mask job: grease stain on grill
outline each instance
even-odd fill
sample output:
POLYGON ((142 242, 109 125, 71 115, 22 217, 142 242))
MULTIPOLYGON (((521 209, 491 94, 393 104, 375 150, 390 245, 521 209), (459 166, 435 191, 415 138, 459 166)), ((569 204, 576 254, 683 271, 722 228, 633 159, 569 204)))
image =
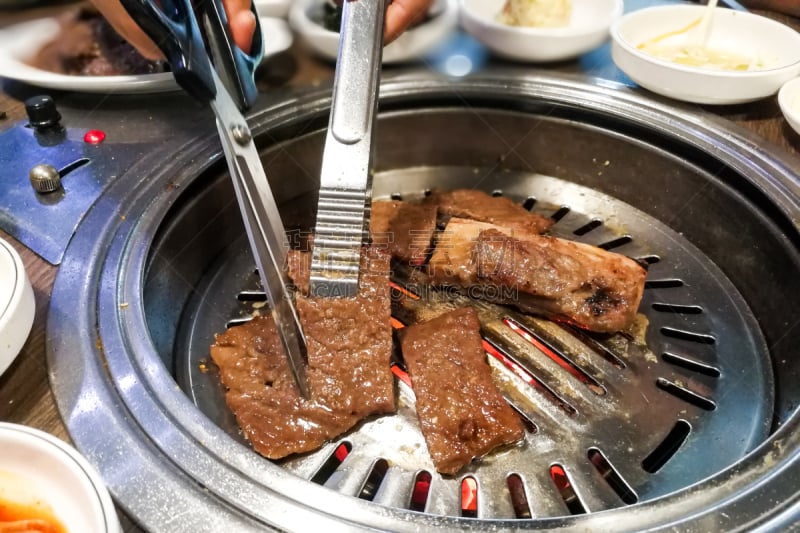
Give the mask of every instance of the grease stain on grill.
POLYGON ((529 519, 533 517, 528 499, 526 488, 521 476, 516 473, 512 473, 507 476, 507 484, 511 501, 516 519, 529 519))
POLYGON ((716 404, 713 400, 693 391, 682 385, 663 378, 658 378, 656 382, 657 387, 674 396, 706 411, 712 411, 716 409, 716 404))
POLYGON ((620 498, 626 504, 631 505, 638 502, 638 496, 627 482, 610 462, 602 451, 596 448, 590 448, 587 454, 588 459, 595 469, 609 486, 620 498))
POLYGON ((691 426, 686 420, 678 420, 670 431, 662 441, 642 462, 642 468, 647 472, 651 474, 655 474, 670 460, 685 442, 691 431, 691 426))
POLYGON ((564 502, 570 513, 574 515, 583 514, 587 512, 585 507, 574 488, 574 485, 567 472, 563 466, 559 464, 553 464, 550 469, 550 476, 559 494, 564 502))

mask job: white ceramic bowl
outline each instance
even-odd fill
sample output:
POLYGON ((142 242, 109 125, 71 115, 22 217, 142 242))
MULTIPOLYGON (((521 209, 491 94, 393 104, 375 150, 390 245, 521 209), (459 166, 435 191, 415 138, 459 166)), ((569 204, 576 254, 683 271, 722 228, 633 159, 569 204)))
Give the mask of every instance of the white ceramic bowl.
POLYGON ((603 44, 608 38, 611 24, 623 14, 623 0, 573 0, 573 6, 570 20, 566 26, 554 28, 525 27, 511 26, 497 21, 496 17, 506 0, 460 0, 461 24, 465 30, 499 56, 519 61, 534 62, 550 62, 574 58, 603 44))
MULTIPOLYGON (((390 64, 416 61, 439 45, 458 25, 458 9, 457 0, 435 0, 431 11, 436 14, 429 20, 407 31, 383 49, 383 64, 390 64)), ((325 0, 295 0, 290 8, 289 17, 290 24, 307 46, 316 54, 326 59, 336 61, 338 50, 339 33, 327 30, 316 20, 314 14, 320 12, 325 0)))
POLYGON ((24 345, 33 324, 35 306, 34 293, 20 257, 8 242, 0 239, 0 376, 8 368, 24 345))
MULTIPOLYGON (((743 71, 730 71, 683 65, 656 57, 636 48, 641 44, 669 32, 683 28, 703 15, 706 6, 675 5, 647 8, 627 14, 612 26, 612 57, 616 65, 636 83, 654 92, 673 98, 690 102, 708 104, 732 104, 752 101, 775 94, 784 82, 800 74, 800 34, 787 26, 759 15, 722 8, 716 9, 706 47, 713 50, 722 50, 760 59, 764 67, 743 71)), ((700 42, 695 34, 688 32, 679 38, 700 42)))
POLYGON ((121 528, 112 499, 96 471, 74 448, 53 436, 38 430, 16 424, 0 423, 0 498, 7 500, 22 500, 22 505, 38 498, 63 525, 68 532, 121 533, 121 528))
POLYGON ((275 17, 282 18, 287 17, 292 0, 254 0, 254 4, 256 8, 257 12, 260 17, 275 17))
POLYGON ((778 94, 778 102, 781 110, 785 118, 791 127, 800 135, 800 78, 795 78, 782 86, 778 94))
POLYGON ((261 16, 260 20, 262 31, 264 38, 264 57, 268 57, 277 54, 286 50, 290 47, 293 41, 293 36, 287 21, 281 18, 267 17, 261 16))

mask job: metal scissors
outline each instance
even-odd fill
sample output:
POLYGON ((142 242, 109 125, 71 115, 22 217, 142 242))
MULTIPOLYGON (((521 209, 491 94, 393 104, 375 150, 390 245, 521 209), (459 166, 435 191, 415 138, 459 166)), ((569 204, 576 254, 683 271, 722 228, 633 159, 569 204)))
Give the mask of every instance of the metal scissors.
POLYGON ((288 240, 260 158, 253 142, 250 130, 241 112, 253 105, 257 95, 253 74, 263 56, 263 37, 258 16, 252 3, 250 8, 256 15, 256 28, 252 44, 253 53, 247 54, 236 46, 231 36, 224 8, 220 0, 201 0, 193 7, 191 0, 121 0, 123 7, 165 54, 178 84, 200 102, 209 104, 215 113, 218 130, 251 248, 290 367, 301 394, 308 398, 305 364, 306 347, 301 325, 288 288, 288 279, 284 268, 287 264, 288 240))

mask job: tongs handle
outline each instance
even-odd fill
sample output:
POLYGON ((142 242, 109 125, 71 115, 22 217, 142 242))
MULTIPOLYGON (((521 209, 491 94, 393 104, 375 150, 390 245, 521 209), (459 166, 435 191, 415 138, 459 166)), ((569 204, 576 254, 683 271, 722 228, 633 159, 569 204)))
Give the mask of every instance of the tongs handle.
POLYGON ((369 222, 368 209, 371 193, 371 166, 373 127, 376 116, 381 67, 386 0, 351 0, 344 3, 338 55, 334 81, 331 113, 321 168, 319 196, 311 268, 309 292, 319 297, 354 296, 358 289, 361 248, 367 239, 369 222))
POLYGON ((264 43, 259 19, 252 3, 250 8, 256 16, 256 27, 249 55, 238 48, 233 41, 221 0, 205 0, 199 3, 197 9, 202 18, 203 35, 190 0, 160 0, 160 7, 152 0, 120 0, 123 6, 134 20, 159 47, 169 63, 176 81, 181 87, 200 102, 207 103, 216 97, 215 83, 211 74, 212 65, 208 57, 213 58, 214 66, 221 80, 240 110, 245 110, 252 106, 257 96, 254 74, 263 57, 264 43), (208 50, 204 38, 208 40, 208 50))
POLYGON ((377 105, 377 95, 382 59, 385 0, 357 0, 344 3, 340 38, 333 90, 332 108, 329 127, 335 138, 345 144, 353 144, 362 140, 372 132, 372 123, 377 105))

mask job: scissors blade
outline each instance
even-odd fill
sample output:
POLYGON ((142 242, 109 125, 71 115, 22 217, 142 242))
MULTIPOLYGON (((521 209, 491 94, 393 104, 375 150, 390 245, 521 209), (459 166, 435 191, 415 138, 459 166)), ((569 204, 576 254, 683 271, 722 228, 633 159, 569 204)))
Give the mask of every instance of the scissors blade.
POLYGON ((285 270, 289 245, 276 203, 270 189, 265 172, 246 122, 230 95, 224 87, 218 75, 214 71, 213 76, 216 87, 216 98, 210 102, 216 115, 218 130, 251 247, 258 270, 290 368, 302 396, 308 399, 308 392, 305 365, 306 346, 299 318, 292 301, 285 270))

